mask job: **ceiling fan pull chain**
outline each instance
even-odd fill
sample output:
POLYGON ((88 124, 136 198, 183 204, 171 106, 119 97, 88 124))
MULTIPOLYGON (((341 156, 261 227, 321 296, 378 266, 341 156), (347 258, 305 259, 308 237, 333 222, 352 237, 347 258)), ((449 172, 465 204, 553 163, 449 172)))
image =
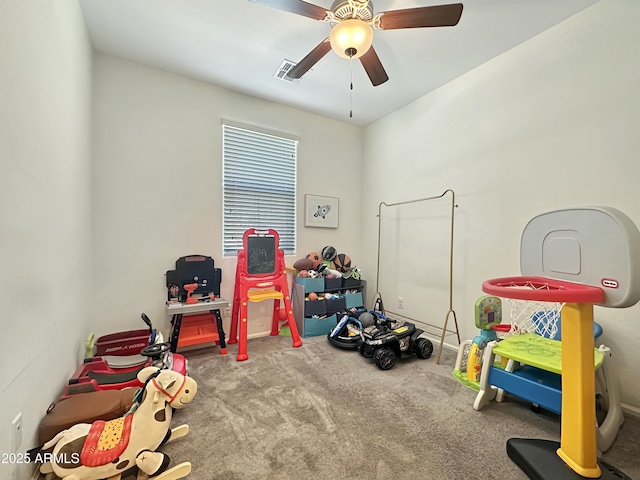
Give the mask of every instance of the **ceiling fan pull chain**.
POLYGON ((353 83, 353 57, 350 57, 350 81, 349 102, 349 106, 350 108, 349 117, 352 118, 352 103, 353 83))

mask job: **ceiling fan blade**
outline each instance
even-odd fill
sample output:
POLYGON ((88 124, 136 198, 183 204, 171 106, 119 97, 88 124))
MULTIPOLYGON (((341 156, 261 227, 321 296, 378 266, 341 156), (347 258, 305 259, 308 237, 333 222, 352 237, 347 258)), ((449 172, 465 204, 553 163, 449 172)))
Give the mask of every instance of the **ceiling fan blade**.
POLYGON ((380 28, 384 30, 410 28, 430 27, 453 26, 459 22, 463 8, 463 4, 450 4, 448 5, 430 6, 388 11, 381 13, 380 22, 380 28))
POLYGON ((327 10, 319 6, 305 2, 301 0, 250 0, 250 2, 264 5, 276 8, 285 11, 304 16, 318 20, 324 20, 327 15, 327 10))
POLYGON ((363 66, 373 85, 373 86, 377 86, 385 82, 389 79, 376 52, 372 46, 360 59, 363 66))
POLYGON ((287 72, 286 76, 291 78, 298 79, 300 78, 331 50, 331 46, 329 38, 327 37, 302 59, 297 65, 287 72))

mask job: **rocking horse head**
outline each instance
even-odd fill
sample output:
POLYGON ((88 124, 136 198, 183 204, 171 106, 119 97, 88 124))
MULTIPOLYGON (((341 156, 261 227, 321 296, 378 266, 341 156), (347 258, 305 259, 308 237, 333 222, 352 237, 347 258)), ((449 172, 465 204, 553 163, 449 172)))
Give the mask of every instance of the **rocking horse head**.
POLYGON ((143 402, 149 394, 151 395, 153 404, 157 404, 163 401, 168 403, 172 408, 179 409, 186 407, 192 401, 196 394, 197 390, 197 384, 193 379, 172 370, 163 369, 161 370, 156 367, 146 367, 139 372, 137 377, 145 386, 143 390, 143 402))
POLYGON ((175 371, 153 367, 146 367, 139 372, 137 377, 145 385, 136 397, 137 404, 123 417, 109 421, 97 421, 92 424, 78 424, 60 433, 44 445, 43 449, 53 448, 52 463, 41 468, 42 473, 53 472, 62 479, 85 480, 109 478, 119 478, 120 474, 136 466, 148 475, 155 475, 167 468, 169 459, 163 454, 155 451, 159 446, 171 439, 170 425, 173 409, 182 409, 191 403, 197 393, 197 383, 191 378, 175 371))

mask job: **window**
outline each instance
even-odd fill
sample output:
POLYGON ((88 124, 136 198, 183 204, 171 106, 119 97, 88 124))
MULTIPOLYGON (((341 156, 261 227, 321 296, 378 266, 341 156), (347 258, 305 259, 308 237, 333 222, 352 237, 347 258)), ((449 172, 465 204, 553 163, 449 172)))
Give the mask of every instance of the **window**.
POLYGON ((235 255, 242 247, 243 232, 249 228, 264 229, 272 228, 279 232, 280 246, 286 254, 294 254, 296 249, 296 185, 297 139, 224 122, 223 129, 223 255, 235 255))

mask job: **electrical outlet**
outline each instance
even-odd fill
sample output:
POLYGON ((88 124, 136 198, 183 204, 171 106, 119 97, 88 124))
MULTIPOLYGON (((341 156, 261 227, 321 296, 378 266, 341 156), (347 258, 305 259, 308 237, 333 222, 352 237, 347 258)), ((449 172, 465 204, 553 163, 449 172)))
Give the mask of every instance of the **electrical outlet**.
POLYGON ((231 317, 231 309, 228 307, 223 310, 223 316, 229 318, 227 317, 231 317))
POLYGON ((398 307, 399 309, 403 309, 404 307, 404 297, 398 297, 398 307))
POLYGON ((22 413, 18 413, 14 419, 11 424, 12 440, 12 452, 15 453, 18 451, 22 442, 22 413))

